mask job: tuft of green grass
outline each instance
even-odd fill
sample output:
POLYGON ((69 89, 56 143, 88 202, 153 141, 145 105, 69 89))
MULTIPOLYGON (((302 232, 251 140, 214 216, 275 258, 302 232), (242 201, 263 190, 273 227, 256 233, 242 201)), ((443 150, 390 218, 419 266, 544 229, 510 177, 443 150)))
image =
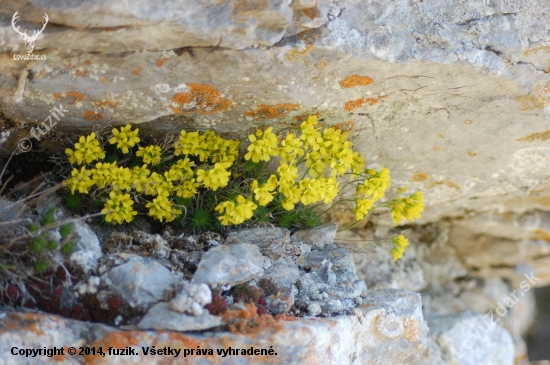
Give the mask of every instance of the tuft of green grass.
POLYGON ((64 244, 61 248, 62 253, 66 255, 70 255, 73 251, 75 247, 77 242, 73 240, 74 241, 70 241, 64 244))
POLYGON ((298 222, 298 216, 295 212, 289 211, 288 211, 279 216, 277 221, 278 225, 284 228, 290 229, 291 228, 298 222))
POLYGON ((45 272, 48 268, 48 266, 46 262, 41 260, 35 264, 34 270, 36 274, 41 274, 45 272))
POLYGON ((48 210, 44 215, 42 219, 41 224, 43 226, 47 226, 52 224, 55 222, 55 218, 54 215, 57 208, 56 207, 52 207, 48 209, 48 210))
POLYGON ((84 201, 82 195, 78 194, 79 193, 73 194, 69 193, 65 195, 65 200, 64 198, 65 205, 70 211, 74 213, 79 211, 79 210, 83 208, 84 204, 84 201))
POLYGON ((64 225, 59 228, 59 232, 63 239, 67 237, 71 234, 73 227, 73 223, 69 223, 69 224, 64 225))
POLYGON ((195 207, 189 211, 187 215, 184 219, 184 224, 186 229, 194 234, 198 234, 213 230, 215 229, 214 220, 212 213, 208 210, 204 208, 200 207, 195 207))

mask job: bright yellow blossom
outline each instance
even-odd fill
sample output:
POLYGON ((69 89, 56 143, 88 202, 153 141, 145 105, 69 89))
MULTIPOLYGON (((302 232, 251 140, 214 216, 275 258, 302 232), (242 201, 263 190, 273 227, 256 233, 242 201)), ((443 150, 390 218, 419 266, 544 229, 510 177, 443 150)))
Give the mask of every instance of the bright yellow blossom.
POLYGON ((137 212, 133 210, 134 201, 131 199, 129 194, 124 194, 119 191, 111 191, 109 194, 109 198, 106 202, 104 208, 101 213, 106 215, 104 219, 108 222, 114 221, 115 223, 120 224, 124 222, 130 223, 135 215, 137 215, 137 212))
POLYGON ((131 130, 131 125, 127 124, 126 126, 120 128, 120 130, 116 129, 117 128, 112 129, 113 137, 109 139, 109 143, 116 144, 118 149, 119 149, 125 154, 129 153, 129 148, 133 147, 140 142, 140 138, 138 136, 139 129, 131 130))
POLYGON ((93 132, 88 136, 81 136, 78 143, 75 143, 75 150, 68 148, 65 151, 70 163, 74 165, 75 161, 78 165, 84 164, 82 163, 88 164, 96 160, 105 158, 105 152, 100 148, 99 142, 96 138, 95 132, 93 132))
POLYGON ((156 165, 161 162, 162 153, 161 146, 151 145, 150 146, 144 147, 139 147, 138 151, 136 152, 136 156, 140 156, 143 158, 143 162, 144 162, 153 166, 156 165))
POLYGON ((251 143, 247 148, 248 152, 245 156, 245 160, 251 160, 256 163, 261 160, 265 161, 269 161, 270 157, 279 155, 279 151, 277 141, 277 136, 272 132, 274 128, 270 127, 266 131, 262 132, 260 129, 254 134, 249 135, 249 139, 251 143))
POLYGON ((148 215, 162 222, 166 219, 166 222, 170 222, 174 220, 178 215, 181 215, 181 210, 174 208, 173 202, 168 199, 168 191, 161 191, 157 196, 152 202, 147 203, 146 207, 149 211, 148 215))
POLYGON ((409 245, 407 238, 400 234, 392 238, 393 247, 391 249, 391 253, 394 259, 394 262, 398 260, 398 259, 402 257, 404 252, 409 245))
POLYGON ((84 167, 81 167, 81 169, 74 168, 71 173, 71 177, 63 182, 63 185, 68 186, 71 191, 71 194, 74 194, 75 190, 82 194, 88 194, 90 189, 96 182, 91 178, 92 174, 92 170, 88 170, 84 167))

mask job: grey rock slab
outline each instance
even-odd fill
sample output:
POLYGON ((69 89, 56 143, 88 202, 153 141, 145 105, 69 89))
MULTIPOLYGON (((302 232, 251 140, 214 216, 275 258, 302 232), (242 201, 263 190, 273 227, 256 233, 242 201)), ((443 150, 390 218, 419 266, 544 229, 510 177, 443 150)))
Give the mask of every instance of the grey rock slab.
POLYGON ((281 244, 290 242, 290 232, 288 229, 276 227, 271 228, 257 227, 259 228, 247 229, 229 233, 224 244, 250 243, 256 245, 260 248, 266 248, 275 243, 279 243, 281 244))
POLYGON ((439 317, 428 317, 428 324, 430 328, 429 336, 440 347, 443 363, 447 364, 468 365, 482 364, 491 365, 514 365, 514 343, 509 332, 483 315, 470 312, 464 312, 455 315, 439 317))
POLYGON ((328 249, 311 251, 301 256, 297 262, 302 267, 309 270, 315 270, 322 266, 327 259, 331 264, 331 269, 336 275, 336 282, 342 282, 352 280, 356 280, 355 269, 352 252, 351 250, 336 246, 328 249))
POLYGON ((221 245, 213 248, 203 255, 202 259, 191 281, 194 285, 204 283, 212 287, 224 286, 229 284, 234 285, 247 281, 263 274, 264 259, 257 246, 249 243, 242 243, 231 245, 221 245))
POLYGON ((80 267, 85 273, 89 272, 97 267, 98 261, 102 256, 102 252, 99 240, 93 230, 84 222, 77 221, 73 223, 73 230, 79 237, 75 247, 69 258, 70 261, 80 267))
POLYGON ((221 317, 211 315, 206 311, 199 315, 187 315, 187 314, 172 310, 169 304, 164 302, 160 302, 151 307, 147 313, 137 325, 139 329, 147 330, 145 329, 180 331, 192 331, 203 330, 216 327, 222 324, 222 320, 221 317))
POLYGON ((274 264, 266 271, 263 277, 268 277, 272 279, 276 282, 278 286, 287 288, 288 287, 296 282, 300 275, 299 270, 297 265, 291 262, 290 263, 282 259, 280 259, 272 263, 274 264))
POLYGON ((172 273, 165 267, 154 260, 140 257, 133 257, 127 262, 113 268, 107 273, 107 277, 112 283, 110 291, 118 295, 132 307, 145 307, 164 299, 167 291, 173 289, 175 285, 182 282, 182 279, 172 273))
POLYGON ((334 240, 338 226, 337 222, 329 225, 314 228, 306 230, 300 230, 293 234, 291 238, 298 241, 302 241, 310 244, 313 250, 323 249, 327 246, 332 244, 334 240))

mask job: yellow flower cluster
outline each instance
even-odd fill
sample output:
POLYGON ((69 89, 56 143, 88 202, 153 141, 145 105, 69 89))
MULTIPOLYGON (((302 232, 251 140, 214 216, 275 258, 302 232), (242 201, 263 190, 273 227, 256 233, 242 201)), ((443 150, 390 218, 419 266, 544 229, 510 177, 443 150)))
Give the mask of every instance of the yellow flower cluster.
POLYGON ((102 213, 106 215, 104 219, 108 222, 113 222, 120 224, 124 222, 130 223, 135 215, 137 215, 137 212, 133 210, 133 205, 134 203, 129 194, 123 194, 117 191, 111 191, 109 194, 109 198, 106 203, 102 213))
POLYGON ((174 208, 173 202, 169 199, 168 195, 169 195, 168 191, 164 190, 158 194, 156 198, 151 202, 149 202, 146 206, 149 210, 149 215, 157 219, 161 222, 164 220, 167 222, 171 222, 178 216, 182 214, 182 210, 174 208))
POLYGON ((116 129, 117 128, 112 129, 113 137, 109 139, 109 144, 116 144, 118 149, 119 149, 125 154, 129 154, 129 148, 133 147, 140 142, 140 138, 138 137, 138 133, 139 129, 136 128, 133 132, 131 129, 131 125, 127 124, 126 126, 120 128, 120 130, 116 129))
POLYGON ((220 215, 219 219, 223 225, 236 224, 240 224, 249 219, 252 218, 254 210, 257 208, 257 205, 250 200, 239 194, 234 201, 226 201, 219 204, 214 208, 220 215))
POLYGON ((394 262, 398 260, 398 259, 402 257, 404 252, 409 245, 407 238, 400 234, 392 238, 393 247, 391 249, 391 253, 394 259, 394 262))
POLYGON ((271 127, 265 131, 257 130, 255 134, 252 134, 248 137, 251 143, 247 148, 248 152, 245 156, 245 160, 251 160, 256 163, 262 160, 265 161, 269 161, 271 157, 279 155, 279 151, 277 137, 275 133, 273 133, 273 128, 271 127))
POLYGON ((370 176, 364 180, 362 184, 357 185, 354 211, 357 220, 362 220, 372 209, 375 202, 384 196, 385 192, 390 187, 390 172, 387 168, 383 168, 378 172, 374 169, 369 169, 367 172, 370 176))
POLYGON ((74 151, 68 148, 64 151, 67 155, 68 159, 71 164, 77 163, 78 165, 82 165, 83 163, 88 164, 96 160, 105 158, 105 152, 101 148, 99 142, 96 138, 95 132, 93 132, 88 136, 81 136, 78 143, 75 143, 75 149, 74 151))
POLYGON ((174 155, 195 156, 199 157, 200 161, 205 163, 208 159, 213 163, 228 163, 230 167, 238 156, 239 141, 225 139, 217 135, 211 131, 206 131, 203 135, 198 132, 187 132, 183 130, 180 132, 180 136, 174 145, 174 155))
POLYGON ((408 197, 397 199, 390 201, 391 213, 393 220, 394 225, 397 226, 401 221, 404 218, 411 221, 416 218, 420 218, 420 215, 424 208, 424 201, 422 191, 417 192, 412 194, 408 197))
POLYGON ((161 162, 162 152, 161 148, 160 146, 150 145, 151 146, 143 147, 139 147, 138 151, 136 152, 136 156, 141 156, 144 162, 153 166, 156 165, 161 162))

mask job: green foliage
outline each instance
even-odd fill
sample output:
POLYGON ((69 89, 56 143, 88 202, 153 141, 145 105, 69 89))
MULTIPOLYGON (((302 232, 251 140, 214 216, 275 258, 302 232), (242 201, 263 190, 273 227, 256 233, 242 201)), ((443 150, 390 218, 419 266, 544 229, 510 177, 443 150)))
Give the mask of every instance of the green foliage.
POLYGON ((77 242, 73 240, 74 241, 69 241, 64 244, 61 248, 61 252, 66 255, 70 255, 73 251, 75 247, 77 242))
POLYGON ((32 223, 26 228, 30 231, 29 232, 33 233, 37 231, 40 228, 38 224, 34 223, 32 223))
POLYGON ((69 236, 72 232, 73 226, 75 226, 71 223, 63 225, 59 228, 59 232, 63 239, 69 236))
POLYGON ((72 212, 76 212, 83 208, 84 204, 84 201, 82 195, 77 193, 75 194, 69 193, 65 195, 65 197, 64 202, 66 207, 72 212))
POLYGON ((41 274, 45 272, 48 268, 48 264, 44 261, 40 261, 35 264, 34 270, 36 274, 41 274))
POLYGON ((47 226, 52 224, 55 222, 55 218, 54 216, 56 209, 55 207, 52 207, 48 209, 48 210, 44 215, 41 221, 41 225, 43 226, 47 226))

